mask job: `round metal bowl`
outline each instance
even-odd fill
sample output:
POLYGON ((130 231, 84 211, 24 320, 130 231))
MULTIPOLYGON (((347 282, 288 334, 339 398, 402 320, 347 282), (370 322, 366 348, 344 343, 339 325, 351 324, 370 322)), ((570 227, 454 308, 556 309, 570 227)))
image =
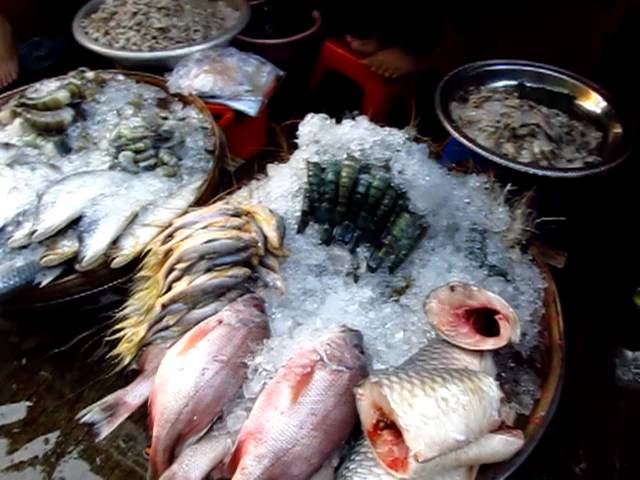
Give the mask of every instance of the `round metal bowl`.
POLYGON ((534 175, 554 177, 580 177, 595 174, 609 169, 622 162, 630 153, 630 132, 624 127, 620 112, 614 105, 609 95, 601 88, 589 81, 567 71, 547 65, 515 60, 496 60, 468 64, 452 72, 442 80, 436 92, 436 107, 439 118, 452 136, 476 153, 496 163, 509 168, 534 175), (464 132, 454 120, 450 108, 451 104, 472 87, 485 87, 497 89, 511 87, 519 87, 521 97, 526 93, 527 98, 547 107, 562 111, 572 118, 588 122, 603 133, 603 141, 598 152, 602 159, 600 163, 579 168, 569 169, 535 166, 518 162, 497 153, 480 144, 464 132))
POLYGON ((223 0, 240 12, 237 22, 225 32, 202 42, 179 48, 147 52, 126 50, 113 48, 96 42, 87 36, 80 24, 82 20, 96 11, 104 0, 92 0, 79 10, 73 21, 72 30, 76 41, 86 48, 111 59, 120 66, 132 69, 144 69, 148 68, 169 70, 173 68, 181 59, 189 55, 212 47, 225 46, 246 26, 250 17, 250 9, 247 0, 223 0))

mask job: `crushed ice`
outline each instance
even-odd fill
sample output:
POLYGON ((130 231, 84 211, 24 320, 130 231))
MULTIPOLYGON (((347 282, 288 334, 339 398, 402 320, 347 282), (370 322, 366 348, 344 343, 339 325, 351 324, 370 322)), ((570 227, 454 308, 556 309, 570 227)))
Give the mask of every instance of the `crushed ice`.
MULTIPOLYGON (((489 180, 483 176, 455 174, 447 171, 430 158, 426 146, 412 142, 408 132, 377 126, 364 117, 337 122, 322 114, 310 114, 299 125, 297 150, 286 164, 272 164, 267 167, 267 177, 253 181, 234 195, 239 199, 257 201, 269 206, 284 218, 287 228, 286 245, 291 254, 282 264, 282 273, 287 283, 285 296, 270 295, 267 299, 273 336, 253 361, 244 393, 248 400, 256 396, 265 382, 290 355, 300 341, 337 324, 345 324, 362 332, 372 368, 383 368, 400 364, 436 335, 426 322, 422 307, 426 293, 451 280, 469 281, 501 295, 516 309, 522 322, 523 338, 516 348, 526 356, 539 344, 539 327, 545 283, 539 271, 530 258, 517 249, 506 247, 501 236, 511 222, 511 211, 489 180), (340 245, 327 247, 319 243, 317 228, 313 223, 302 236, 295 233, 306 179, 306 160, 325 162, 343 158, 348 152, 369 163, 390 164, 395 185, 402 187, 408 195, 413 210, 424 215, 429 225, 426 237, 396 273, 363 274, 357 284, 349 274, 350 256, 340 245), (487 258, 502 274, 470 259, 465 249, 471 227, 485 233, 487 258)), ((246 403, 238 402, 229 418, 233 432, 246 409, 246 403)), ((530 409, 530 398, 519 410, 530 409)), ((527 391, 537 391, 537 381, 527 391)))

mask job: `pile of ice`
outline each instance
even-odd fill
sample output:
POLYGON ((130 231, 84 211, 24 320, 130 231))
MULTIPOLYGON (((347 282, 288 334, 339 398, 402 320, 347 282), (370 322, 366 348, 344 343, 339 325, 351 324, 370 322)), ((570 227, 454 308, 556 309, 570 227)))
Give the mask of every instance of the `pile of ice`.
POLYGON ((271 296, 267 299, 273 336, 254 360, 244 392, 247 398, 255 397, 263 384, 288 357, 301 340, 338 324, 345 324, 362 332, 372 369, 398 365, 434 337, 434 332, 426 322, 422 307, 426 293, 452 279, 473 282, 504 297, 517 310, 523 325, 523 338, 517 348, 526 356, 539 344, 539 322, 541 317, 544 280, 531 259, 503 241, 503 233, 508 230, 512 220, 511 210, 488 179, 481 176, 450 173, 430 158, 427 147, 413 142, 409 132, 377 126, 364 117, 337 122, 324 115, 309 114, 299 126, 298 149, 286 164, 269 164, 266 177, 252 182, 235 195, 239 198, 263 203, 282 215, 287 227, 286 245, 291 254, 282 264, 282 273, 287 283, 285 296, 271 296), (364 162, 390 165, 394 184, 407 192, 413 211, 423 215, 429 226, 426 237, 401 267, 392 276, 384 271, 363 274, 357 284, 349 273, 352 258, 343 247, 320 245, 317 225, 311 224, 304 234, 295 234, 306 177, 306 161, 326 162, 343 159, 348 152, 364 162), (501 276, 469 259, 465 249, 470 228, 482 230, 486 237, 488 261, 503 272, 501 276))

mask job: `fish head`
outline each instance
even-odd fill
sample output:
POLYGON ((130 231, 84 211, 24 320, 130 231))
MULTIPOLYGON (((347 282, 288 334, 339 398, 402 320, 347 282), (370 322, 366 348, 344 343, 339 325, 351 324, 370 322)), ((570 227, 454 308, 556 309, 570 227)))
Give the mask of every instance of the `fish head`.
POLYGON ((254 310, 262 314, 266 314, 266 308, 265 301, 262 296, 254 293, 250 293, 242 296, 235 301, 233 305, 247 309, 254 310))
POLYGON ((424 309, 426 316, 440 335, 448 341, 460 347, 472 350, 490 350, 499 348, 511 342, 516 344, 520 339, 521 330, 519 318, 511 306, 498 295, 471 284, 463 282, 450 282, 432 291, 425 300, 424 309))
POLYGON ((316 346, 315 349, 326 364, 337 368, 349 370, 361 370, 366 368, 366 361, 363 337, 360 331, 342 325, 330 331, 316 346))

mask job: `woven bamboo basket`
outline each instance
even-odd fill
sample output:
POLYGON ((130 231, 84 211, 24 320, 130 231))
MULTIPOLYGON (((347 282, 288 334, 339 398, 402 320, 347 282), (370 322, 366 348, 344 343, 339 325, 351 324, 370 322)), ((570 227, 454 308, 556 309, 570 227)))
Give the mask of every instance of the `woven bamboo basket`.
MULTIPOLYGON (((34 287, 25 289, 7 301, 6 306, 10 308, 32 308, 63 303, 102 291, 127 281, 136 269, 138 262, 134 261, 119 269, 111 269, 107 264, 90 271, 80 273, 72 271, 43 287, 34 287)), ((219 191, 219 174, 221 166, 228 161, 228 152, 224 135, 216 123, 205 104, 196 96, 173 95, 181 101, 198 109, 206 118, 211 126, 212 134, 212 166, 207 177, 203 182, 199 195, 193 206, 205 205, 219 191)), ((164 78, 146 73, 121 70, 97 70, 103 74, 120 74, 137 81, 157 86, 169 93, 164 78)), ((0 108, 27 89, 28 85, 0 95, 0 108)))

